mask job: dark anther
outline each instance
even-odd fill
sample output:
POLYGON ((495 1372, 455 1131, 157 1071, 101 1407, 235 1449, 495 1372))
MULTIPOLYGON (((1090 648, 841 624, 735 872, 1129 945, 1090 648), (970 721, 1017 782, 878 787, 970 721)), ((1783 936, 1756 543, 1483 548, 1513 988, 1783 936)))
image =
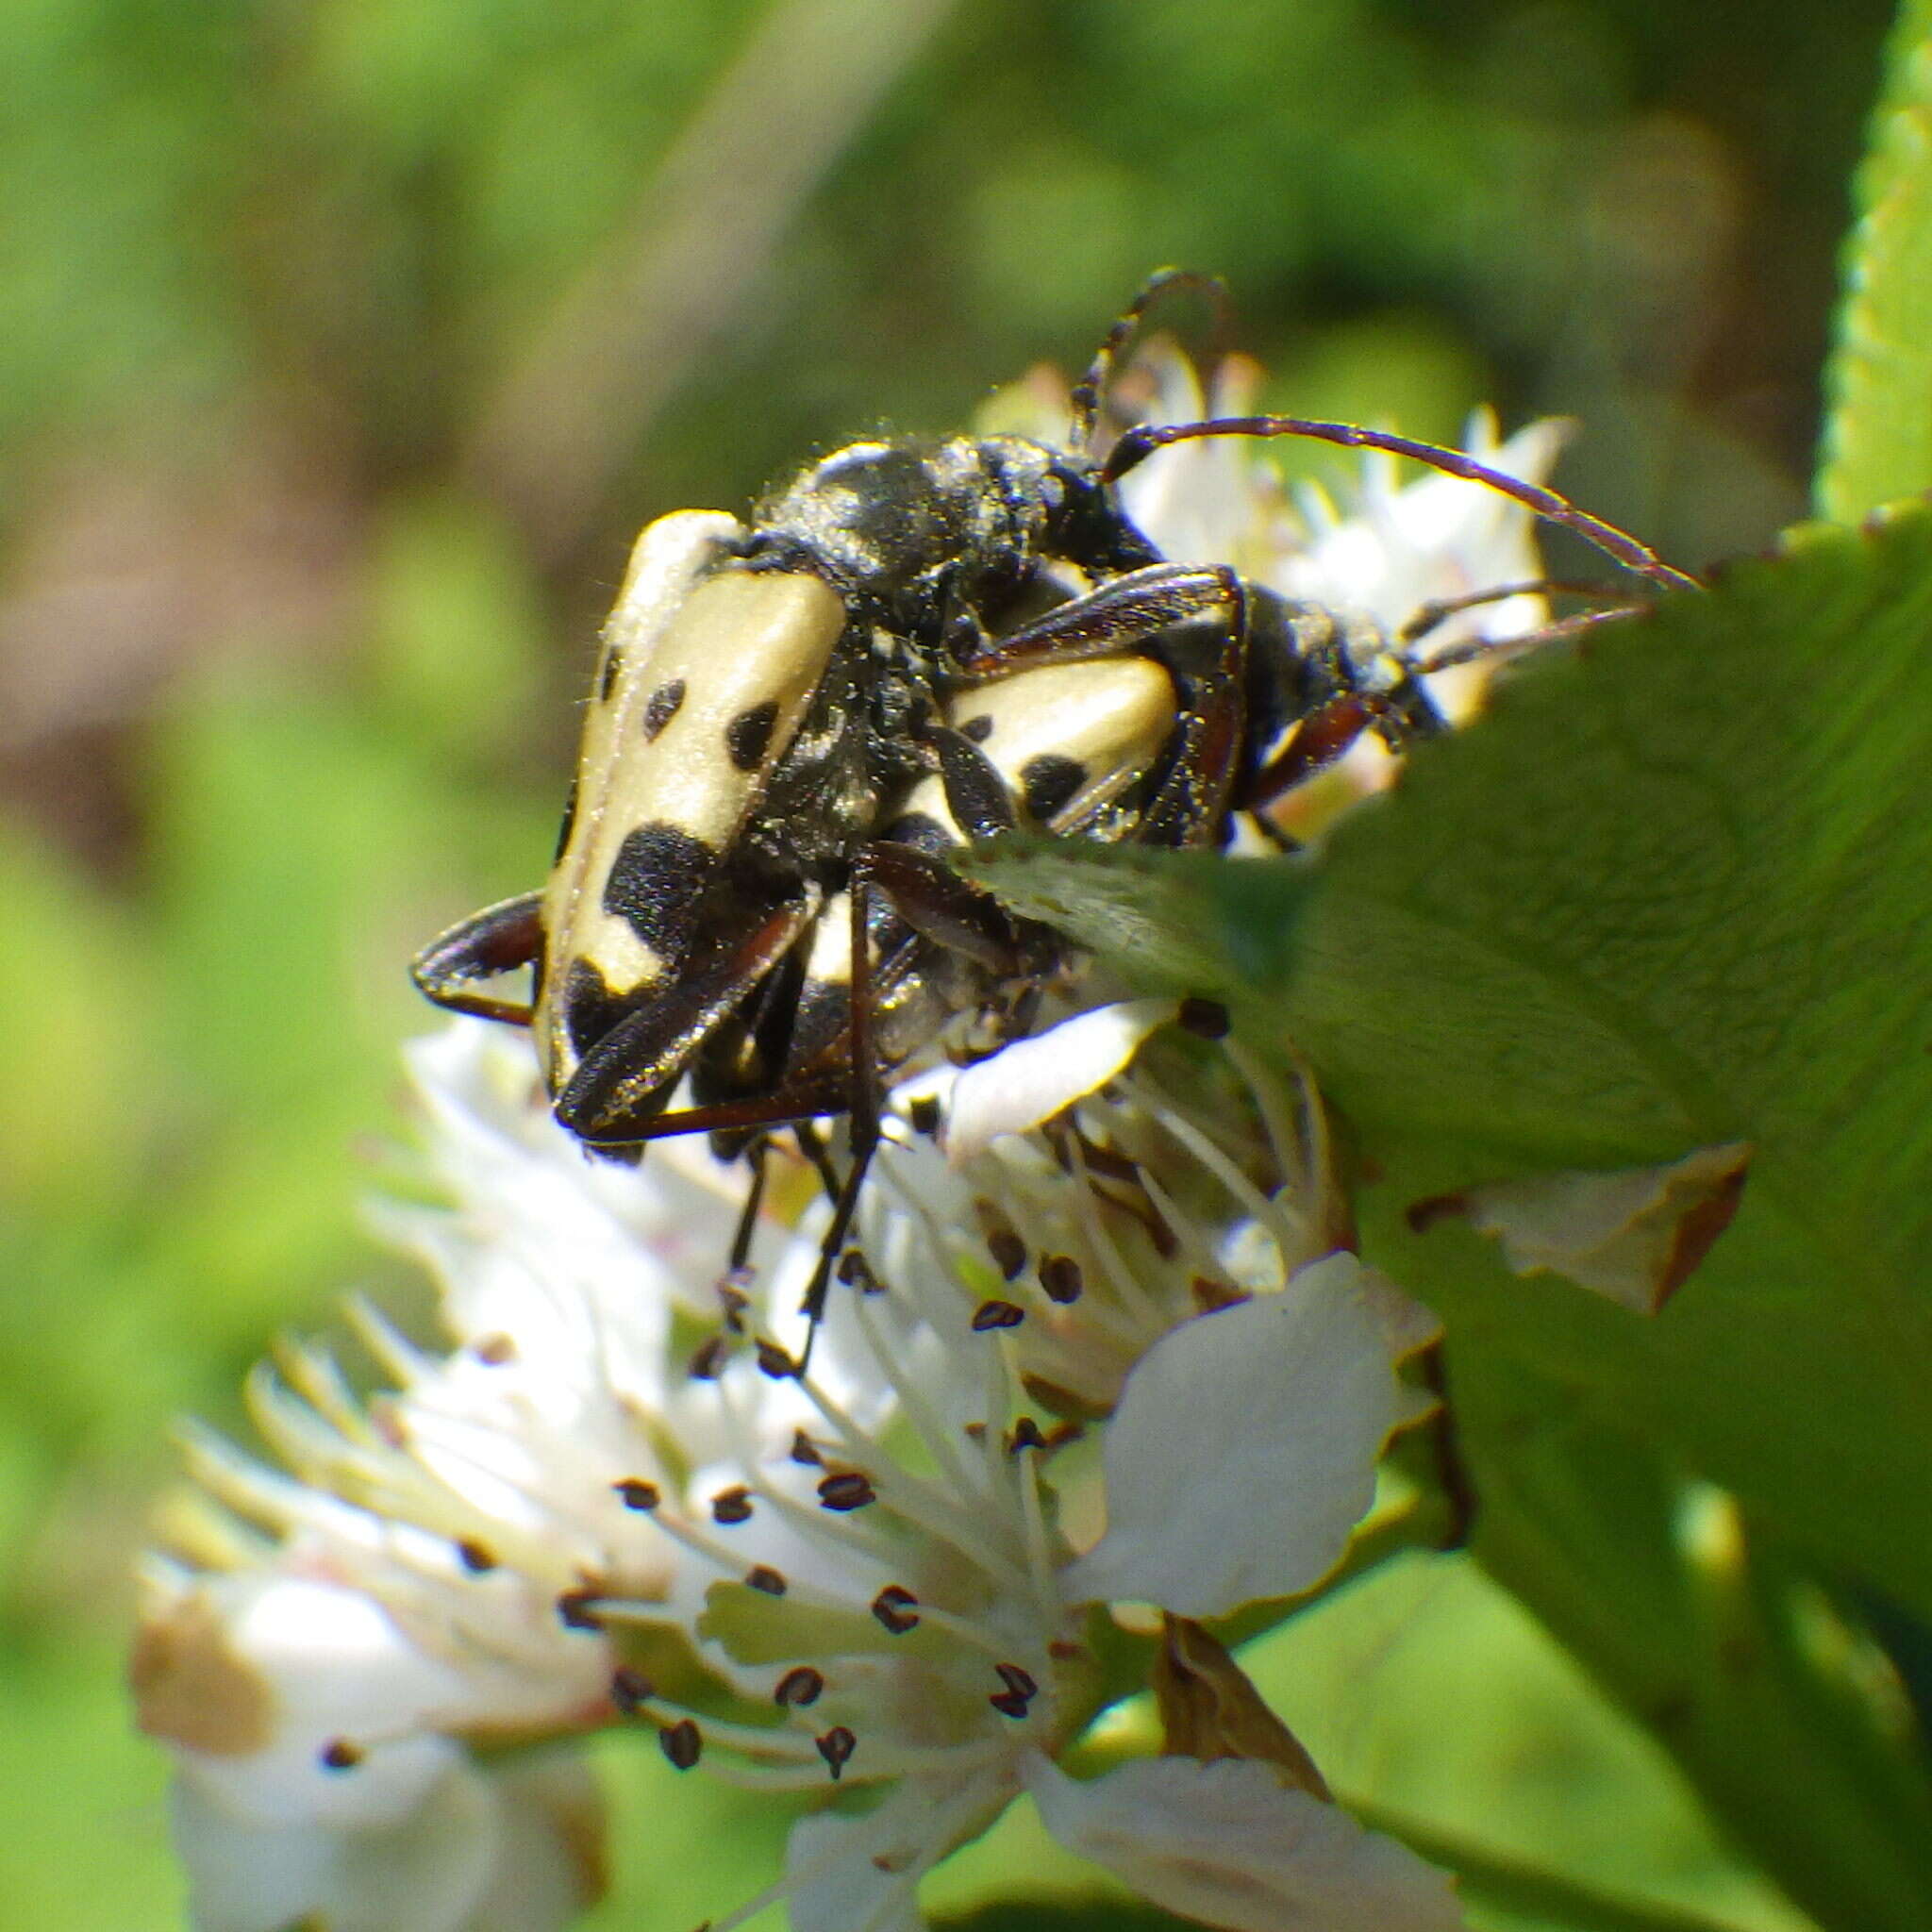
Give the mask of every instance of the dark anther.
POLYGON ((715 1380, 724 1364, 727 1348, 725 1338, 721 1334, 707 1337, 693 1353, 689 1367, 689 1375, 695 1380, 715 1380))
POLYGON ((1020 1666, 1005 1662, 995 1664, 996 1672, 1006 1688, 999 1693, 992 1694, 988 1698, 992 1707, 1004 1715, 1017 1719, 1024 1716, 1031 1702, 1038 1693, 1037 1681, 1020 1666))
POLYGON ((1088 1168, 1098 1176, 1118 1181, 1136 1189, 1141 1187, 1141 1170, 1134 1160, 1112 1147, 1091 1140, 1083 1135, 1079 1139, 1080 1153, 1088 1168))
POLYGON ((783 1574, 770 1566, 760 1565, 754 1567, 744 1579, 748 1587, 773 1596, 781 1596, 786 1593, 787 1584, 783 1574))
POLYGON ((1221 1040, 1229 1032, 1230 1017, 1225 1007, 1217 1002, 1204 998, 1191 997, 1181 1001, 1176 1016, 1176 1023, 1186 1030, 1207 1040, 1221 1040))
POLYGON ((1052 1255, 1041 1258, 1038 1271, 1041 1286, 1050 1300, 1063 1306, 1076 1302, 1083 1292, 1084 1283, 1083 1272, 1075 1258, 1065 1255, 1052 1255))
POLYGON ((1017 1421, 1008 1439, 1008 1446, 1013 1454, 1025 1449, 1041 1449, 1047 1446, 1047 1440, 1032 1416, 1022 1415, 1017 1421))
POLYGON ((712 1498, 710 1507, 713 1521, 722 1526, 732 1526, 749 1521, 754 1511, 749 1491, 741 1485, 720 1492, 712 1498))
POLYGON ((875 1500, 876 1492, 868 1477, 863 1473, 855 1471, 828 1474, 816 1486, 823 1507, 831 1511, 845 1512, 862 1507, 875 1500))
POLYGON ((911 1591, 900 1586, 891 1585, 884 1588, 873 1601, 871 1607, 875 1618, 888 1632, 894 1635, 905 1634, 917 1626, 920 1622, 916 1609, 918 1599, 911 1591))
POLYGON ((515 1359, 517 1352, 513 1339, 508 1335, 499 1333, 484 1336, 472 1344, 472 1352, 477 1359, 488 1365, 494 1366, 504 1365, 515 1359))
POLYGON ((680 1771, 690 1770, 698 1762, 702 1750, 702 1739, 697 1724, 687 1717, 659 1731, 659 1743, 667 1758, 675 1768, 680 1771))
POLYGON ((924 1095, 914 1099, 908 1107, 908 1115, 910 1124, 916 1132, 928 1137, 936 1135, 941 1124, 942 1112, 940 1102, 934 1096, 924 1095))
POLYGON ((320 1754, 320 1761, 325 1768, 333 1771, 344 1771, 355 1768, 364 1759, 361 1748, 347 1740, 339 1738, 331 1740, 324 1746, 320 1754))
POLYGON ((782 1708, 803 1707, 813 1704, 824 1690, 824 1681, 821 1673, 810 1666, 800 1665, 790 1670, 781 1677, 774 1690, 774 1700, 782 1708))
POLYGON ((555 1602, 559 1621, 568 1628, 599 1632, 603 1627, 594 1608, 600 1598, 600 1591, 587 1588, 580 1588, 561 1593, 555 1602))
POLYGON ((632 1716, 656 1694, 654 1686, 642 1673, 628 1665, 622 1665, 612 1673, 609 1687, 610 1699, 620 1712, 632 1716))
POLYGON ((833 1780, 838 1782, 844 1765, 851 1757, 856 1748, 857 1738, 849 1728, 841 1725, 815 1739, 814 1743, 829 1769, 833 1780))
POLYGON ((802 1428, 795 1431, 790 1453, 790 1459, 796 1464, 808 1466, 820 1466, 824 1460, 822 1455, 802 1428))
POLYGON ((786 1351, 768 1340, 759 1339, 757 1343, 758 1363, 760 1370, 767 1377, 774 1380, 796 1379, 800 1374, 798 1362, 786 1351))
POLYGON ((644 1512, 655 1510, 661 1503, 661 1494, 657 1485, 642 1478, 623 1478, 612 1484, 612 1488, 627 1509, 644 1512))
POLYGON ((1248 1299, 1246 1292, 1205 1275, 1196 1274, 1190 1281, 1190 1291, 1192 1298, 1202 1312, 1212 1312, 1231 1307, 1248 1299))
POLYGON ((1012 1281, 1026 1268, 1027 1253, 1024 1242, 1014 1230, 1005 1227, 993 1227, 987 1231, 987 1245, 991 1257, 1005 1280, 1012 1281))
POLYGON ((862 1292, 874 1292, 877 1287, 876 1280, 863 1254, 856 1247, 847 1249, 837 1265, 837 1277, 842 1284, 858 1287, 862 1292))
POLYGON ((1001 1300, 989 1300, 976 1307, 971 1320, 971 1327, 975 1334, 1018 1326, 1024 1319, 1024 1310, 1016 1304, 1001 1300))
POLYGON ((474 1540, 464 1538, 455 1544, 456 1553, 464 1569, 472 1574, 487 1574, 497 1567, 497 1559, 485 1544, 474 1540))

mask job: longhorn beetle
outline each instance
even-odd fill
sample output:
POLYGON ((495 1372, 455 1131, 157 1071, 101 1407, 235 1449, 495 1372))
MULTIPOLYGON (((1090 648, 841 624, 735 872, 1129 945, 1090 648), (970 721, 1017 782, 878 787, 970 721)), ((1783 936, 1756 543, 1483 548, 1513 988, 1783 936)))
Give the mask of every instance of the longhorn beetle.
POLYGON ((1104 387, 1148 303, 1164 289, 1204 277, 1158 275, 1108 332, 1074 391, 1068 448, 1009 435, 861 441, 816 461, 741 520, 718 512, 676 511, 644 529, 602 638, 576 772, 547 885, 469 917, 424 949, 411 970, 429 998, 455 1010, 531 1025, 558 1120, 592 1148, 622 1151, 664 1135, 710 1129, 725 1149, 750 1145, 756 1199, 765 1129, 791 1123, 826 1176, 836 1206, 804 1308, 815 1326, 877 1140, 880 1074, 930 1042, 954 1016, 978 1011, 992 1042, 1025 1031, 1040 990, 1067 958, 1056 934, 1015 919, 945 863, 962 842, 1024 825, 1070 838, 1208 848, 1373 727, 1396 748, 1443 725, 1419 677, 1437 667, 1217 566, 1165 559, 1124 513, 1118 480, 1164 446, 1195 438, 1294 436, 1391 451, 1501 491, 1657 583, 1694 584, 1631 536, 1463 454, 1343 424, 1256 415, 1127 429, 1103 457, 1092 454, 1104 387), (848 1166, 836 1178, 807 1122, 849 1113, 848 1166), (535 973, 528 1004, 480 991, 476 983, 527 964, 535 973))

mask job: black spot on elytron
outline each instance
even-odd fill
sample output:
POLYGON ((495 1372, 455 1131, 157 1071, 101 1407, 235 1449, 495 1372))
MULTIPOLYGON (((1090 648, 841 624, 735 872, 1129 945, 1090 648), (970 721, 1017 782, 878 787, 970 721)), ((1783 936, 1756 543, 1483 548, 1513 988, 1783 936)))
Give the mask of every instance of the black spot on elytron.
POLYGON ((698 894, 717 857, 710 846, 676 826, 659 820, 633 829, 624 840, 605 883, 602 898, 603 910, 625 921, 641 940, 665 960, 675 958, 689 935, 698 894))
POLYGON ((1037 820, 1049 820, 1076 794, 1086 781, 1087 770, 1080 762, 1059 754, 1043 753, 1029 760, 1022 769, 1020 774, 1026 808, 1037 820))
POLYGON ((578 801, 578 785, 574 777, 568 794, 553 858, 553 866, 560 860, 568 845, 574 828, 578 801))
POLYGON ((608 704, 624 663, 624 654, 621 647, 612 645, 606 656, 600 675, 599 690, 599 701, 608 704))
POLYGON ((942 855, 954 849, 955 841, 941 822, 924 812, 908 812, 896 819, 883 830, 879 837, 886 841, 908 844, 933 855, 942 855))
POLYGON ((994 719, 989 714, 979 714, 963 722, 958 728, 963 736, 976 743, 983 743, 991 736, 994 728, 994 719))
POLYGON ((581 1058, 605 1036, 623 1014, 623 1004, 611 993, 596 966, 579 958, 572 962, 565 982, 561 1002, 566 1030, 575 1053, 581 1058))
POLYGON ((769 746, 777 718, 777 703, 769 700, 743 710, 726 725, 725 738, 732 761, 740 770, 749 772, 757 768, 769 746))
POLYGON ((655 740, 676 714, 684 700, 687 690, 686 680, 680 678, 672 680, 658 687, 649 699, 642 721, 643 735, 647 742, 655 740))

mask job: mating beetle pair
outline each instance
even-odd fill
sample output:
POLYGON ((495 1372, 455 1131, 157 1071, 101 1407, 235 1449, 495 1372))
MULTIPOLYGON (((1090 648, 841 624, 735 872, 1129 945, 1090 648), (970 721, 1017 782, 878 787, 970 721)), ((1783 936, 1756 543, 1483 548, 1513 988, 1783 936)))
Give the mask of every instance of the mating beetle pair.
POLYGON ((878 1134, 879 1076, 972 1012, 987 1043, 1020 1035, 1067 952, 1050 930, 1018 921, 945 862, 962 843, 1023 825, 1068 838, 1212 848, 1226 842, 1237 812, 1257 812, 1373 727, 1396 747, 1442 725, 1408 658, 1218 566, 1166 560, 1129 521, 1115 485, 1159 447, 1196 437, 1299 435, 1396 451, 1502 491, 1655 579, 1688 582, 1641 545, 1553 495, 1448 451, 1341 425, 1254 416, 1126 430, 1103 458, 1089 455, 1112 367, 1150 298, 1188 275, 1158 275, 1110 331, 1074 394, 1073 434, 1065 450, 1016 436, 860 441, 815 463, 742 522, 723 513, 678 511, 645 529, 603 638, 572 796, 547 886, 468 918, 424 951, 412 969, 422 990, 443 1007, 532 1025, 558 1118, 591 1146, 625 1149, 667 1134, 709 1129, 738 1145, 768 1127, 849 1113, 850 1155, 808 1308, 818 1312, 878 1134), (477 982, 527 964, 535 973, 527 1006, 480 991, 477 982), (688 1074, 689 1105, 670 1106, 688 1074))

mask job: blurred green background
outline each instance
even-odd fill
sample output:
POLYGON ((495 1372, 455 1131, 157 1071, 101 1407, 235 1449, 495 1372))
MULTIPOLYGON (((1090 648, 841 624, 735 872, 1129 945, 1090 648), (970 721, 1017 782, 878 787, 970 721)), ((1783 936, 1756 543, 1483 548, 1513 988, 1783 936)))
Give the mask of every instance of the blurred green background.
MULTIPOLYGON (((591 632, 639 523, 679 505, 736 506, 810 452, 876 426, 944 429, 1036 360, 1074 366, 1147 269, 1171 260, 1222 272, 1276 404, 1453 437, 1472 403, 1580 419, 1561 487, 1689 565, 1762 542, 1803 508, 1847 186, 1890 11, 1881 0, 13 0, 0 103, 0 1931, 177 1924, 157 1757, 128 1734, 118 1680, 129 1557, 170 1464, 164 1431, 183 1408, 234 1423, 238 1374, 278 1327, 319 1324, 343 1287, 413 1291, 356 1227, 374 1153, 395 1129, 393 1041, 429 1021, 402 974, 411 948, 454 915, 536 881, 549 851, 591 632)), ((1798 1924, 1726 1862, 1662 1762, 1467 1564, 1400 1565, 1276 1639, 1263 1673, 1341 1790, 1624 1891, 1761 1927, 1798 1924)), ((649 1752, 620 1771, 620 1890, 599 1924, 678 1927, 746 1892, 781 1822, 677 1787, 649 1752), (663 1871, 663 1833, 703 1827, 717 1860, 663 1871)), ((962 1912, 1045 1857, 1021 1817, 943 1875, 936 1900, 962 1912)))

